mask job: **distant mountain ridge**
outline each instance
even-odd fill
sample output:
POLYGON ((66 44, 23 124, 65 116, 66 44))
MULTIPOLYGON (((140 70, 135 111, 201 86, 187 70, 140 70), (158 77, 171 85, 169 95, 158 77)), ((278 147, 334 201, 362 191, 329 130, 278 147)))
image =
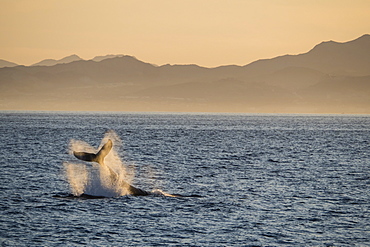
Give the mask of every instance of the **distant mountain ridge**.
POLYGON ((32 65, 30 66, 53 66, 59 64, 63 64, 70 63, 75 61, 79 61, 84 60, 78 56, 74 54, 63 58, 59 60, 51 59, 46 59, 32 65))
POLYGON ((282 68, 291 66, 298 67, 305 67, 321 71, 325 73, 335 74, 368 75, 369 71, 370 57, 370 51, 369 47, 370 41, 370 35, 366 34, 352 41, 340 43, 332 41, 322 42, 306 53, 295 55, 286 55, 277 57, 270 59, 265 59, 256 61, 244 66, 252 70, 256 71, 260 70, 259 66, 261 66, 264 72, 267 70, 272 71, 282 69, 282 68))
MULTIPOLYGON (((31 65, 32 66, 53 66, 58 64, 62 64, 69 63, 77 61, 86 61, 78 56, 78 55, 73 54, 73 55, 68 56, 58 60, 54 59, 45 59, 41 61, 31 65)), ((119 55, 115 55, 109 54, 111 55, 100 56, 96 56, 92 59, 90 60, 97 62, 104 61, 102 60, 113 58, 125 56, 120 54, 119 55)), ((19 66, 18 64, 1 59, 0 60, 0 68, 7 67, 12 67, 19 66)))
POLYGON ((69 56, 68 59, 54 60, 55 65, 45 66, 21 66, 0 69, 0 109, 75 110, 146 111, 200 111, 223 112, 268 112, 321 113, 325 112, 338 113, 370 113, 370 35, 364 35, 352 41, 341 43, 332 41, 322 42, 306 53, 280 56, 270 59, 262 59, 243 66, 232 65, 209 68, 193 65, 166 65, 158 66, 141 61, 132 56, 122 55, 98 56, 90 60, 83 60, 76 55, 69 56))
POLYGON ((119 57, 125 56, 121 54, 117 55, 109 54, 111 55, 99 56, 95 56, 92 60, 92 61, 99 62, 104 61, 102 60, 109 59, 119 57))
POLYGON ((11 62, 1 59, 0 60, 0 68, 7 67, 13 67, 18 66, 18 64, 11 62))

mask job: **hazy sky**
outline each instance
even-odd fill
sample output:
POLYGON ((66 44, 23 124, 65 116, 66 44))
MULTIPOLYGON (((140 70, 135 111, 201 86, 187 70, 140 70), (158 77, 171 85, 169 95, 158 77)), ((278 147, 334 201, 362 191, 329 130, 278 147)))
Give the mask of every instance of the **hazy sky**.
POLYGON ((90 59, 97 55, 116 54, 132 55, 143 61, 158 64, 188 64, 193 63, 209 67, 230 64, 244 65, 261 58, 271 58, 279 55, 304 53, 322 41, 332 40, 342 42, 351 40, 370 32, 370 0, 365 0, 0 0, 0 58, 20 64, 30 65, 46 58, 58 59, 75 53, 84 59, 90 59))

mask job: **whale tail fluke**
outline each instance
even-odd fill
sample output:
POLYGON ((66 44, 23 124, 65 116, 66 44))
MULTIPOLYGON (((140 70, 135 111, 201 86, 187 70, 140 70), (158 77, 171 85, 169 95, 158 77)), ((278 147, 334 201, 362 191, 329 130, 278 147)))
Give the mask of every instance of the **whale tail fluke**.
POLYGON ((80 152, 76 152, 74 151, 73 153, 75 157, 81 160, 91 162, 96 162, 102 165, 104 164, 103 159, 104 161, 105 156, 107 156, 110 151, 111 150, 113 145, 111 140, 109 139, 108 141, 96 154, 92 153, 80 152))

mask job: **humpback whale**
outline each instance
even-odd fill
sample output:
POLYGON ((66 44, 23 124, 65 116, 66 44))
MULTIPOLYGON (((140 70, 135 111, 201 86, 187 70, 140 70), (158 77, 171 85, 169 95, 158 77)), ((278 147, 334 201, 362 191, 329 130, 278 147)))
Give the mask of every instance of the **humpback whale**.
MULTIPOLYGON (((118 173, 109 166, 113 165, 108 159, 104 162, 106 157, 111 151, 113 147, 113 143, 110 137, 97 153, 93 153, 77 151, 73 151, 73 155, 80 160, 97 163, 99 166, 99 171, 104 173, 104 176, 99 175, 99 177, 104 179, 104 184, 97 184, 93 183, 88 186, 92 186, 96 185, 99 192, 102 186, 108 186, 109 190, 114 190, 113 194, 109 193, 105 194, 105 192, 101 193, 101 192, 96 193, 96 191, 92 190, 88 190, 86 194, 80 190, 81 194, 79 193, 73 193, 73 196, 67 196, 67 198, 84 198, 88 199, 103 198, 109 194, 108 197, 125 195, 140 196, 155 195, 170 197, 202 197, 199 195, 190 195, 170 194, 157 189, 149 192, 135 187, 129 183, 124 180, 122 175, 119 171, 118 173)), ((84 170, 80 170, 75 173, 80 174, 78 173, 84 174, 84 170)), ((82 184, 86 185, 86 178, 82 179, 82 184)), ((70 182, 70 184, 76 184, 75 181, 70 182)), ((65 197, 56 195, 55 197, 65 197)))
MULTIPOLYGON (((108 155, 111 150, 113 146, 112 140, 108 139, 107 144, 106 142, 103 146, 96 154, 92 153, 82 152, 78 152, 74 151, 73 153, 75 157, 81 160, 89 162, 93 162, 97 163, 101 166, 108 169, 110 174, 110 179, 112 184, 120 183, 119 186, 124 187, 127 191, 129 195, 138 196, 143 196, 150 195, 151 193, 141 189, 137 188, 122 180, 120 180, 118 174, 114 171, 108 166, 104 163, 104 158, 108 155)), ((168 195, 171 196, 177 196, 175 195, 168 195)))

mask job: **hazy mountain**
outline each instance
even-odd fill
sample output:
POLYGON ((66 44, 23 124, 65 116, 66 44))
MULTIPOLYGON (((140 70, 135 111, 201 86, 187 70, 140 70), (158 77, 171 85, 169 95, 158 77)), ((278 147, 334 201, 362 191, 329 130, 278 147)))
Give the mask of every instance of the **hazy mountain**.
POLYGON ((132 56, 116 55, 98 56, 88 62, 74 55, 55 62, 59 63, 52 66, 21 66, 0 69, 0 109, 59 110, 99 110, 132 111, 204 111, 271 112, 300 112, 321 113, 325 112, 346 113, 370 113, 370 35, 365 35, 350 42, 340 43, 332 41, 320 43, 306 53, 295 55, 286 55, 270 59, 263 59, 244 66, 231 65, 214 68, 207 68, 194 65, 169 65, 157 66, 139 60, 132 56))
POLYGON ((30 66, 53 66, 59 64, 71 63, 71 62, 83 60, 80 57, 74 54, 63 58, 59 60, 51 59, 46 59, 32 65, 30 66))
POLYGON ((316 84, 322 80, 326 75, 326 74, 317 70, 312 69, 303 67, 286 67, 282 69, 272 73, 264 77, 266 82, 270 85, 274 86, 278 86, 285 89, 289 89, 294 91, 305 88, 312 85, 316 84))
POLYGON ((1 59, 0 60, 0 68, 9 67, 13 67, 18 66, 18 64, 11 62, 1 59))
POLYGON ((245 66, 248 72, 255 74, 264 74, 269 73, 288 67, 304 67, 314 69, 328 74, 345 75, 368 75, 370 68, 370 35, 366 34, 355 40, 343 43, 333 42, 335 41, 323 42, 315 46, 313 49, 306 53, 297 55, 287 55, 281 56, 271 59, 265 59, 254 62, 245 66))
POLYGON ((125 55, 115 55, 109 54, 111 55, 100 56, 96 56, 91 60, 97 62, 98 62, 102 61, 106 59, 116 58, 117 57, 121 57, 125 55))

